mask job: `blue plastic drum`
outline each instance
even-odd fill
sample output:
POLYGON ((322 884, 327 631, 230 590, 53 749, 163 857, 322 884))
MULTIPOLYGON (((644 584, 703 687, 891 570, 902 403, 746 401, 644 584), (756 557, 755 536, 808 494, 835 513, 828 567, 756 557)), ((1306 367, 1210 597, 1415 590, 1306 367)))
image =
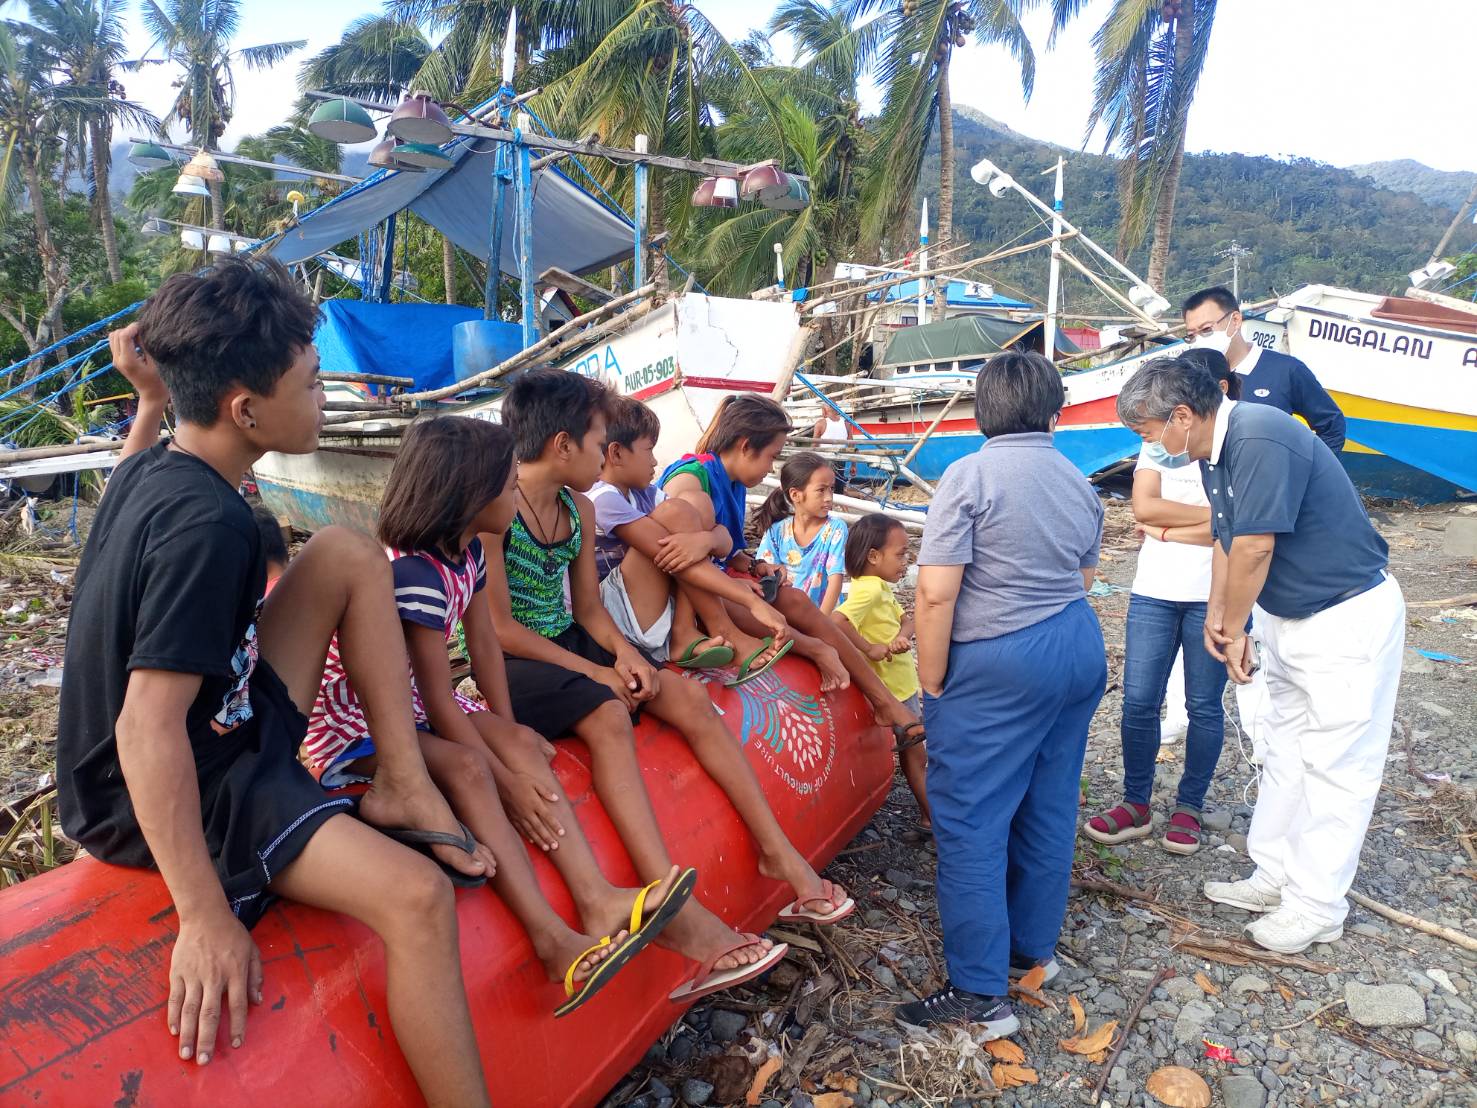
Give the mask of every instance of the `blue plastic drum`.
POLYGON ((455 380, 461 381, 487 370, 510 358, 523 349, 521 324, 497 320, 471 320, 454 325, 452 331, 453 365, 455 380))

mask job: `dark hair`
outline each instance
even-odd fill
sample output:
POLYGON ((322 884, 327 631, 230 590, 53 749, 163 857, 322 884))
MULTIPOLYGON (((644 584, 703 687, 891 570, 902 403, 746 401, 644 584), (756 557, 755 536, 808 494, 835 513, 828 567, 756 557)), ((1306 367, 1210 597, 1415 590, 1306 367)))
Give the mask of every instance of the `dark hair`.
POLYGON ((995 355, 978 372, 975 389, 975 420, 981 431, 988 437, 1015 434, 1051 431, 1053 418, 1060 412, 1066 398, 1060 375, 1050 360, 1037 353, 1008 351, 995 355))
POLYGON ((793 506, 789 498, 790 492, 802 490, 817 471, 831 468, 830 463, 818 454, 807 450, 795 454, 787 460, 781 468, 779 477, 780 485, 774 489, 755 511, 750 526, 760 534, 767 532, 774 523, 793 514, 793 506))
POLYGON ((549 441, 562 431, 573 439, 582 440, 589 431, 597 415, 609 418, 611 393, 599 381, 575 372, 542 368, 525 373, 513 385, 504 397, 501 410, 502 421, 513 433, 518 461, 533 462, 540 457, 549 441))
POLYGON ((156 361, 179 420, 210 427, 217 421, 221 400, 234 385, 268 397, 302 350, 311 343, 320 312, 278 261, 225 258, 203 270, 172 275, 148 301, 139 314, 138 345, 156 361))
POLYGON ((719 406, 711 422, 696 446, 696 452, 717 455, 746 444, 752 449, 760 450, 767 446, 778 436, 790 434, 793 428, 783 408, 769 397, 753 393, 740 393, 727 395, 719 406))
POLYGON ((636 441, 642 438, 650 438, 654 444, 658 439, 660 431, 660 421, 654 412, 642 402, 623 396, 612 396, 608 405, 607 424, 607 447, 611 444, 618 444, 627 449, 633 448, 636 441))
POLYGON ((869 513, 850 525, 845 550, 845 567, 848 575, 854 578, 867 574, 867 558, 870 552, 883 546, 895 531, 903 529, 903 523, 882 513, 869 513))
POLYGON ((1207 348, 1194 347, 1177 356, 1184 363, 1198 365, 1207 370, 1218 383, 1226 383, 1226 397, 1232 400, 1239 400, 1241 395, 1241 380, 1231 367, 1224 354, 1207 348))
POLYGON ((384 490, 376 533, 383 545, 409 551, 439 551, 453 558, 461 553, 461 539, 472 519, 503 492, 513 463, 514 436, 507 427, 471 417, 439 416, 416 421, 404 435, 384 490))
POLYGON ((1120 421, 1131 428, 1151 420, 1167 421, 1177 407, 1184 406, 1197 416, 1208 417, 1221 405, 1223 395, 1213 376, 1201 363, 1182 357, 1166 357, 1150 361, 1135 372, 1121 388, 1116 404, 1120 421))
POLYGON ((252 516, 260 534, 263 557, 270 563, 285 566, 289 560, 289 552, 283 537, 282 527, 278 520, 264 507, 258 506, 252 509, 252 516))
POLYGON ((1213 286, 1195 292, 1183 302, 1181 310, 1182 316, 1208 303, 1213 303, 1224 314, 1239 310, 1240 306, 1238 299, 1229 290, 1222 286, 1213 286))

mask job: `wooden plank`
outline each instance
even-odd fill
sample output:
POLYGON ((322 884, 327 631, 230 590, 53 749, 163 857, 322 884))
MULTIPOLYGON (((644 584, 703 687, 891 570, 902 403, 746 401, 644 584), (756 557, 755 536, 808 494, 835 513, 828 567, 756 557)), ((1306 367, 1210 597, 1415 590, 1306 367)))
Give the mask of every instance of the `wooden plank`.
POLYGON ((551 266, 541 273, 538 278, 539 284, 552 286, 566 293, 599 305, 607 303, 615 297, 614 293, 590 282, 559 267, 551 266))

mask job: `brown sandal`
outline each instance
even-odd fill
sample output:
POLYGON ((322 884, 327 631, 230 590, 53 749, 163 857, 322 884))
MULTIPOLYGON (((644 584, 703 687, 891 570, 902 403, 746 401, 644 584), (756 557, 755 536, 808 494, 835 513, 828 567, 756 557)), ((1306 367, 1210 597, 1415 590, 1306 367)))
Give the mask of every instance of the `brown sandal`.
POLYGON ((1177 805, 1171 812, 1170 820, 1161 839, 1161 844, 1165 850, 1176 855, 1187 856, 1196 853, 1202 845, 1203 826, 1201 820, 1201 812, 1184 805, 1177 805), (1179 833, 1190 837, 1194 841, 1187 843, 1177 842, 1169 838, 1170 833, 1179 833), (1175 819, 1182 814, 1193 821, 1193 827, 1183 823, 1176 823, 1175 819))

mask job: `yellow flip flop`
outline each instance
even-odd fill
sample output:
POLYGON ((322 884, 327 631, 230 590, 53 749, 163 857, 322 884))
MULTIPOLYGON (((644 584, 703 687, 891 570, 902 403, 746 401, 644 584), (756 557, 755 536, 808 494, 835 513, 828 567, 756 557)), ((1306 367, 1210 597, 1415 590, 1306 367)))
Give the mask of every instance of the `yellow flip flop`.
POLYGON ((643 920, 647 896, 661 884, 661 880, 653 881, 638 892, 633 904, 628 935, 607 958, 598 964, 583 982, 575 983, 574 976, 580 963, 591 954, 612 945, 613 939, 607 935, 575 958, 568 967, 564 976, 565 1002, 556 1009, 554 1018, 561 1018, 579 1009, 614 978, 615 974, 656 938, 686 903, 694 891, 697 877, 696 870, 690 867, 679 874, 665 900, 649 918, 643 920))

